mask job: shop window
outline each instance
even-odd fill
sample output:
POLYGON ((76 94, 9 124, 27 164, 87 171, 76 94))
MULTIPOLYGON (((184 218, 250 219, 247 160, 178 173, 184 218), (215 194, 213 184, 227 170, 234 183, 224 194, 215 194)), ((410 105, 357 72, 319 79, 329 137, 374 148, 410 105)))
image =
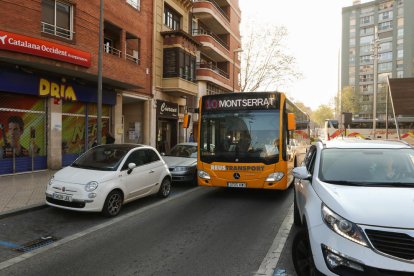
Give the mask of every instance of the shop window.
POLYGON ((73 6, 65 2, 54 0, 42 0, 41 6, 42 10, 41 15, 41 32, 45 33, 59 37, 64 39, 73 40, 74 31, 73 30, 73 6))

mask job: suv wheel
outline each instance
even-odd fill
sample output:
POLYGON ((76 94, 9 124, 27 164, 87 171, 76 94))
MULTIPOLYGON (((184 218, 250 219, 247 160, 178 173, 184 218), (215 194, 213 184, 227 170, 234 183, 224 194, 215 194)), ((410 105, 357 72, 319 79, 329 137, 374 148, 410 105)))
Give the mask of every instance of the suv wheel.
POLYGON ((307 229, 302 229, 295 235, 292 246, 292 258, 295 269, 298 276, 308 276, 321 275, 316 268, 313 259, 307 229))

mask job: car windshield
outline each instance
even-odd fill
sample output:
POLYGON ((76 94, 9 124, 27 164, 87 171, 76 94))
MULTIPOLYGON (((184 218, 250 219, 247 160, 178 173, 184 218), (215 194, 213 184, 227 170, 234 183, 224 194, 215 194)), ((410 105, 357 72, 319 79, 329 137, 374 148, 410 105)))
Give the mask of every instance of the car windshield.
POLYGON ((414 149, 343 149, 333 148, 331 149, 324 149, 321 153, 321 159, 319 173, 319 177, 322 181, 335 184, 374 186, 396 186, 401 187, 414 185, 414 149))
POLYGON ((169 156, 184 157, 192 157, 196 158, 197 156, 197 146, 193 145, 178 144, 172 148, 169 154, 169 156))
POLYGON ((75 160, 71 166, 74 167, 80 168, 97 170, 110 171, 116 170, 126 154, 128 153, 129 149, 124 147, 104 146, 99 146, 91 149, 82 155, 76 160, 75 160))

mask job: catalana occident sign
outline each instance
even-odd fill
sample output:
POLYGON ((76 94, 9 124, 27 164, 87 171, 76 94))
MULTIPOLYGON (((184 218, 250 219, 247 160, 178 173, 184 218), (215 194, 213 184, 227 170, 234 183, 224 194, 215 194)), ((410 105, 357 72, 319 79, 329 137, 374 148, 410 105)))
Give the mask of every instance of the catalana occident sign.
POLYGON ((87 52, 82 51, 69 47, 55 43, 26 36, 7 32, 0 30, 0 50, 5 50, 17 52, 39 56, 62 61, 70 63, 79 65, 85 67, 91 67, 91 54, 87 52))
POLYGON ((229 111, 240 110, 253 110, 274 109, 278 109, 280 104, 280 95, 277 93, 271 93, 261 92, 249 93, 243 92, 245 93, 230 93, 211 96, 204 96, 202 99, 203 103, 203 107, 202 111, 205 112, 229 111))

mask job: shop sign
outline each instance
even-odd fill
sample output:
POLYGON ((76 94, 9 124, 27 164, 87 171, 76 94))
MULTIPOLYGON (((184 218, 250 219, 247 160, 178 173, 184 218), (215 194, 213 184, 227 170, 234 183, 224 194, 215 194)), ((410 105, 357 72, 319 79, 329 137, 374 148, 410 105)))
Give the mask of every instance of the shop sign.
POLYGON ((91 54, 87 52, 82 51, 63 45, 39 39, 13 33, 2 31, 0 29, 0 49, 34 55, 66 62, 79 65, 85 67, 91 67, 91 54))
POLYGON ((62 99, 72 101, 77 101, 76 93, 75 92, 72 86, 72 85, 63 83, 65 82, 59 83, 55 82, 47 80, 48 79, 41 78, 39 82, 39 96, 47 96, 52 97, 58 99, 62 99))
POLYGON ((178 104, 164 101, 158 100, 157 101, 157 115, 161 117, 168 118, 173 118, 177 119, 178 117, 178 104))

